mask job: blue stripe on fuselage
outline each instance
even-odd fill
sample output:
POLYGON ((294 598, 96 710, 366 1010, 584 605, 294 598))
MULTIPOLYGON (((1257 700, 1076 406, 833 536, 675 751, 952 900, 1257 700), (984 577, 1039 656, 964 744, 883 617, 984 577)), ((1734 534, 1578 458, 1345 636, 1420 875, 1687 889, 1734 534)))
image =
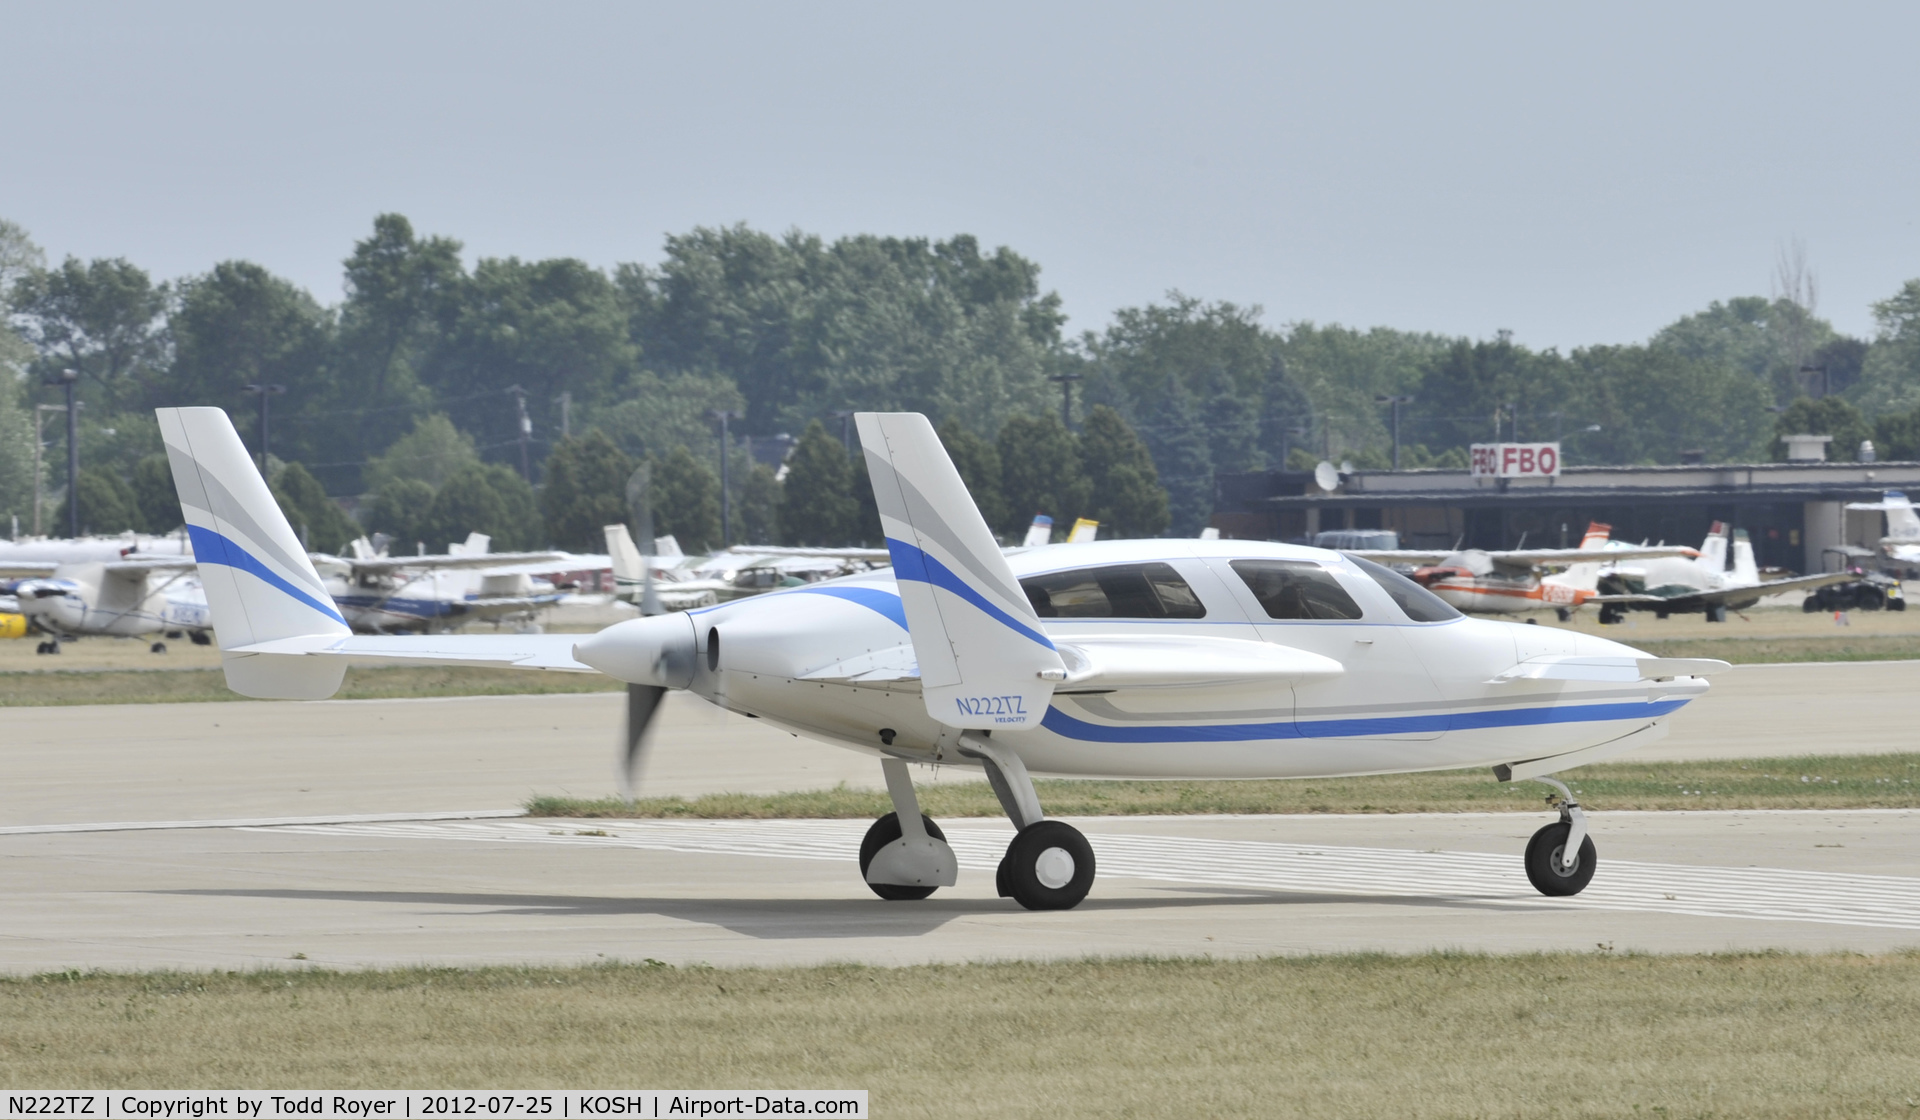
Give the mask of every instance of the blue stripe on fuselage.
POLYGON ((1567 723, 1652 719, 1669 714, 1688 702, 1683 699, 1640 703, 1610 703, 1392 717, 1206 725, 1115 726, 1092 723, 1069 716, 1056 707, 1049 707, 1041 726, 1065 738, 1093 742, 1128 743, 1229 742, 1307 738, 1350 738, 1567 723))
POLYGON ((1047 636, 1029 627, 992 603, 937 559, 917 547, 889 536, 887 543, 897 579, 915 580, 950 591, 992 618, 1025 637, 1051 650, 1057 648, 1047 636))
POLYGON ((200 564, 220 564, 249 573, 344 626, 346 621, 332 604, 322 602, 273 571, 237 543, 217 531, 189 524, 188 529, 196 562, 200 564))
POLYGON ((859 605, 882 615, 904 630, 908 629, 902 600, 898 594, 868 587, 818 586, 792 589, 781 594, 819 594, 837 598, 859 605))

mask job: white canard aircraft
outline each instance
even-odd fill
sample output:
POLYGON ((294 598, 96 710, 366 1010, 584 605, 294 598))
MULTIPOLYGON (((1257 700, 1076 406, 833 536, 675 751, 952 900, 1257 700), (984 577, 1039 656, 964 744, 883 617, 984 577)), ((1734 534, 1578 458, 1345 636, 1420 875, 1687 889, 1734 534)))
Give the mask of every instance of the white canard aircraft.
POLYGON ((894 567, 691 611, 623 621, 593 635, 354 636, 334 607, 224 413, 212 408, 160 409, 160 427, 202 568, 229 687, 249 697, 311 699, 332 695, 350 659, 481 664, 605 673, 629 684, 625 758, 630 773, 662 694, 683 688, 724 708, 877 757, 895 810, 872 825, 858 853, 863 880, 884 899, 920 899, 956 882, 957 864, 938 827, 920 813, 908 763, 981 766, 1018 831, 998 869, 998 891, 1030 909, 1068 909, 1085 897, 1095 877, 1094 852, 1078 829, 1045 816, 1029 772, 1105 778, 1204 779, 1300 778, 1490 766, 1500 780, 1538 779, 1560 790, 1560 819, 1535 833, 1523 859, 1529 879, 1546 895, 1577 894, 1593 876, 1596 857, 1583 812, 1553 774, 1659 740, 1673 711, 1704 692, 1720 661, 1658 659, 1605 638, 1468 618, 1388 568, 1321 549, 1235 541, 1119 541, 1002 553, 924 415, 862 413, 856 417, 894 567))

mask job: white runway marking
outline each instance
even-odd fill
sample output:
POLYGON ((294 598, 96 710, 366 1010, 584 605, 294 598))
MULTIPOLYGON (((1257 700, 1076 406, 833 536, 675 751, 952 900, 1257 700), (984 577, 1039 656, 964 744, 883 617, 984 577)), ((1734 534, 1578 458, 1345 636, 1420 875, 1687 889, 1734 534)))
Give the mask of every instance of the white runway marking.
MULTIPOLYGON (((1123 834, 1089 834, 1101 875, 1189 884, 1323 894, 1453 900, 1495 905, 1654 912, 1715 918, 1813 922, 1920 931, 1920 879, 1765 868, 1670 865, 1601 859, 1596 879, 1581 895, 1551 900, 1535 893, 1524 877, 1520 853, 1437 852, 1123 834)), ((566 822, 371 823, 274 827, 269 831, 318 835, 597 846, 722 855, 850 861, 869 823, 865 821, 581 821, 566 822)), ((948 826, 946 836, 964 869, 993 871, 1013 834, 1008 828, 948 826)))

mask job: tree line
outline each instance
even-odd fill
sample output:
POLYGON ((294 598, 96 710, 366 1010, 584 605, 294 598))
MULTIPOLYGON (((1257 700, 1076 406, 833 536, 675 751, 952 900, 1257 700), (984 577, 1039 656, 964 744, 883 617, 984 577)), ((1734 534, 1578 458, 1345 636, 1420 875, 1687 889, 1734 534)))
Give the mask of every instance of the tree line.
POLYGON ((1562 439, 1569 464, 1676 462, 1692 452, 1721 462, 1783 455, 1777 436, 1810 424, 1833 436, 1836 456, 1873 437, 1883 458, 1920 457, 1920 279, 1874 306, 1875 338, 1847 338, 1818 316, 1810 273, 1785 257, 1772 295, 1732 298, 1678 319, 1641 343, 1539 351, 1513 341, 1298 322, 1268 325, 1260 308, 1182 295, 1115 312, 1105 328, 1069 335, 1058 295, 1042 288, 1038 264, 1005 247, 987 251, 974 239, 776 236, 738 225, 668 236, 660 262, 599 269, 574 259, 464 258, 459 241, 417 233, 404 216, 383 214, 343 260, 344 297, 333 306, 249 261, 224 261, 201 275, 159 282, 127 259, 46 261, 20 227, 0 222, 0 361, 13 375, 0 379, 0 515, 30 511, 34 406, 60 399, 43 381, 66 368, 80 373, 82 477, 70 488, 58 451, 42 470, 49 490, 73 493, 93 530, 177 524, 151 409, 160 405, 220 405, 257 447, 259 386, 282 386, 269 400, 274 484, 317 542, 364 529, 437 549, 478 527, 506 546, 587 545, 595 517, 624 520, 626 479, 645 464, 659 526, 694 547, 718 543, 719 413, 733 414, 727 464, 734 539, 826 544, 873 540, 864 469, 841 443, 850 410, 919 410, 931 415, 995 528, 1014 535, 1035 512, 1100 517, 1107 533, 1192 535, 1210 516, 1215 474, 1343 460, 1374 469, 1392 461, 1386 398, 1403 397, 1400 458, 1405 466, 1463 466, 1466 445, 1495 438, 1562 439), (785 464, 761 463, 750 447, 782 433, 800 433, 785 464), (1070 427, 1058 418, 1063 384, 1076 396, 1070 427))

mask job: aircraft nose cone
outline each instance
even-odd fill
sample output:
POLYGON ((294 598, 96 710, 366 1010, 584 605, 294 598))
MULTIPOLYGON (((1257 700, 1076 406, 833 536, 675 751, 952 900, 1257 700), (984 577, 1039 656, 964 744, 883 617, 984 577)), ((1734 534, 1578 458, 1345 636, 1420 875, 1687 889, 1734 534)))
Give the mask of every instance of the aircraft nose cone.
POLYGON ((610 676, 629 683, 684 688, 691 684, 695 654, 695 630, 691 618, 683 612, 622 622, 601 631, 575 645, 573 653, 576 660, 610 676))

